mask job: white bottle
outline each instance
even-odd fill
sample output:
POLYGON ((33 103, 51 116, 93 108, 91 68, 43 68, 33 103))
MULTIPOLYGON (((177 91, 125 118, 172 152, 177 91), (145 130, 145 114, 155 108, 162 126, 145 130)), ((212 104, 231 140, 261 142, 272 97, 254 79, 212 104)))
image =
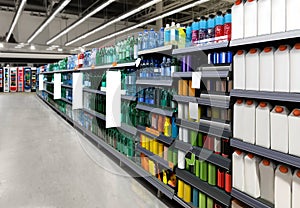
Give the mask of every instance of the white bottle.
POLYGON ((290 47, 286 45, 281 45, 275 53, 275 57, 274 55, 275 61, 274 60, 275 67, 275 91, 278 92, 289 92, 290 90, 290 47))
POLYGON ((300 157, 300 146, 299 137, 300 119, 300 109, 294 109, 288 118, 289 134, 289 154, 291 154, 300 157))
POLYGON ((288 147, 289 149, 288 140, 289 137, 288 132, 288 116, 289 112, 285 107, 281 106, 275 106, 275 107, 272 111, 270 116, 271 128, 271 149, 286 153, 288 153, 288 147))
POLYGON ((286 28, 286 0, 272 0, 272 33, 285 32, 286 28))
POLYGON ((185 170, 185 153, 182 151, 178 150, 178 168, 183 170, 184 168, 185 170))
POLYGON ((298 208, 300 204, 300 196, 299 198, 300 194, 300 170, 296 170, 294 173, 293 177, 292 188, 292 208, 298 208))
POLYGON ((274 90, 274 79, 275 74, 274 67, 274 55, 275 49, 272 47, 266 47, 260 54, 260 78, 260 84, 259 82, 260 87, 260 91, 269 91, 273 92, 274 90))
POLYGON ((246 58, 246 90, 252 90, 259 91, 259 84, 260 80, 259 78, 260 68, 260 53, 259 49, 252 49, 247 53, 246 58))
POLYGON ((259 165, 260 177, 260 184, 261 198, 273 204, 274 202, 274 185, 275 169, 275 165, 270 161, 266 159, 263 159, 259 165))
POLYGON ((240 50, 235 54, 234 59, 234 81, 234 89, 239 89, 244 90, 246 86, 246 71, 245 73, 246 67, 246 52, 242 50, 240 50))
POLYGON ((232 186, 237 189, 243 192, 244 190, 244 159, 245 155, 242 151, 238 150, 237 150, 233 153, 232 158, 232 173, 233 177, 232 186))
POLYGON ((259 0, 258 3, 258 35, 264 35, 271 34, 272 13, 272 0, 259 0))
POLYGON ((260 159, 252 154, 247 154, 244 159, 245 167, 245 173, 244 177, 245 182, 244 186, 244 192, 253 197, 254 198, 258 198, 260 197, 260 193, 259 174, 259 165, 260 159))
POLYGON ((257 36, 258 24, 257 14, 258 10, 257 5, 257 0, 247 0, 247 1, 244 5, 244 38, 257 36))
POLYGON ((244 106, 244 114, 242 115, 244 118, 244 124, 245 126, 243 130, 244 131, 243 140, 243 141, 248 143, 255 144, 255 138, 256 130, 255 126, 256 118, 256 109, 257 103, 252 100, 247 100, 246 104, 244 106))
POLYGON ((244 38, 244 5, 243 0, 236 0, 235 3, 232 8, 232 40, 240 39, 244 38))
POLYGON ((242 140, 244 136, 244 128, 246 128, 245 123, 246 125, 246 120, 244 114, 245 104, 243 100, 236 100, 238 101, 234 104, 233 111, 234 109, 233 118, 233 137, 242 140))
POLYGON ((299 23, 300 15, 299 9, 300 7, 300 1, 298 0, 286 0, 287 14, 286 27, 287 31, 296 30, 300 29, 300 21, 299 23))
MULTIPOLYGON (((300 72, 299 68, 300 64, 300 43, 297 43, 290 52, 290 92, 295 93, 300 93, 300 81, 299 83, 300 72)), ((300 12, 298 12, 299 13, 300 15, 300 12)))
POLYGON ((276 170, 275 173, 274 195, 274 207, 277 208, 291 208, 291 199, 292 181, 292 174, 291 169, 283 165, 279 165, 276 170))
POLYGON ((261 146, 266 148, 270 148, 271 144, 270 133, 270 111, 272 110, 272 106, 268 103, 264 102, 260 102, 259 106, 256 109, 256 145, 261 146))
POLYGON ((172 45, 177 45, 176 32, 177 29, 176 26, 175 22, 172 22, 171 25, 170 30, 171 44, 172 45))

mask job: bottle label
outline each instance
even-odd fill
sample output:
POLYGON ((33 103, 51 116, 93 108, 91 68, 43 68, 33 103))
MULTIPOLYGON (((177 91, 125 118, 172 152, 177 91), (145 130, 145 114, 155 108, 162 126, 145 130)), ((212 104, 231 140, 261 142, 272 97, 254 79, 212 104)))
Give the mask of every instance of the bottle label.
POLYGON ((228 40, 231 40, 232 24, 231 23, 227 23, 225 24, 224 25, 224 35, 227 35, 228 36, 228 40))
POLYGON ((209 28, 207 34, 207 39, 214 38, 215 36, 215 29, 213 28, 209 28))
POLYGON ((171 41, 174 41, 172 42, 176 41, 176 30, 175 29, 171 29, 171 41))
POLYGON ((203 40, 206 39, 207 35, 207 30, 203 29, 199 30, 199 40, 203 40))
POLYGON ((224 26, 223 25, 219 25, 215 27, 215 37, 219 37, 224 36, 224 26))
POLYGON ((198 30, 193 30, 192 33, 192 42, 195 44, 197 44, 198 38, 198 30))

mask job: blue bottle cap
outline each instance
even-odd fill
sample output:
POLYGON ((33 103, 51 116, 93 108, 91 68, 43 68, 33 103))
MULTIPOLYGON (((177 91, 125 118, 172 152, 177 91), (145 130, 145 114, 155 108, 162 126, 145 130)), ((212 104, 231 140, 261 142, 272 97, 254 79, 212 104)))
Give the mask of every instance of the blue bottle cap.
POLYGON ((214 28, 215 26, 215 17, 214 19, 215 16, 214 15, 210 15, 208 21, 207 20, 208 28, 214 28))
POLYGON ((219 11, 218 13, 217 11, 217 15, 215 19, 216 25, 224 25, 224 18, 222 14, 223 13, 219 11))

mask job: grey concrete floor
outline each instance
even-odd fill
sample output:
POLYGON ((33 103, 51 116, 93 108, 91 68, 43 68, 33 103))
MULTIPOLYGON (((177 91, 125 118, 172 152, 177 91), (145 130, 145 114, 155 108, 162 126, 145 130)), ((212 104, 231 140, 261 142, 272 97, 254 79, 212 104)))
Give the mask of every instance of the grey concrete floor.
POLYGON ((82 136, 43 102, 34 93, 24 94, 6 94, 0 93, 0 208, 61 208, 91 208, 95 207, 104 208, 116 207, 159 208, 168 207, 143 185, 133 178, 124 170, 82 136))

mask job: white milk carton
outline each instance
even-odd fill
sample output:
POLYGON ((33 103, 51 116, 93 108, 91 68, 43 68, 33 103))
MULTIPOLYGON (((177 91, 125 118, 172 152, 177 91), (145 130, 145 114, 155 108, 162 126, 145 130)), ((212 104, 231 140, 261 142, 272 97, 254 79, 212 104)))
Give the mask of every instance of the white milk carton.
POLYGON ((252 100, 247 100, 246 104, 244 106, 244 114, 242 115, 244 118, 244 124, 245 126, 243 130, 244 131, 243 140, 243 141, 248 143, 255 144, 256 128, 255 121, 256 123, 256 109, 257 103, 252 100))
POLYGON ((275 170, 275 165, 269 160, 265 159, 261 161, 260 165, 259 163, 260 177, 260 184, 261 198, 273 204, 274 202, 274 188, 275 170))
MULTIPOLYGON (((299 79, 300 75, 300 69, 299 71, 300 65, 300 43, 297 43, 290 52, 290 92, 295 93, 300 93, 300 83, 299 79)), ((300 15, 300 12, 298 12, 299 13, 300 15)))
POLYGON ((258 5, 257 0, 247 0, 245 4, 244 5, 244 38, 257 36, 258 24, 258 5))
POLYGON ((290 90, 290 47, 286 45, 281 45, 275 53, 275 78, 275 91, 280 92, 289 92, 290 90))
POLYGON ((300 15, 299 9, 300 7, 300 1, 298 0, 286 0, 286 8, 287 14, 286 25, 286 29, 287 31, 296 30, 300 29, 300 21, 299 23, 300 15))
POLYGON ((244 135, 244 130, 246 127, 246 120, 244 114, 245 105, 244 101, 239 99, 239 101, 238 99, 234 105, 233 110, 234 108, 233 117, 233 137, 239 139, 243 140, 244 135))
POLYGON ((260 193, 259 174, 259 166, 260 158, 257 157, 252 154, 247 154, 244 159, 245 167, 245 172, 244 177, 245 182, 244 187, 244 192, 251 196, 255 198, 259 198, 260 197, 260 193))
POLYGON ((232 40, 239 39, 245 38, 244 37, 244 4, 242 0, 236 0, 235 3, 232 8, 232 40))
POLYGON ((272 33, 285 32, 286 28, 286 0, 272 0, 272 33))
POLYGON ((273 92, 274 90, 275 73, 274 58, 275 49, 272 47, 266 47, 260 54, 260 76, 259 74, 260 81, 259 85, 260 87, 260 91, 268 91, 273 92))
POLYGON ((300 204, 300 196, 299 198, 300 194, 300 170, 296 170, 294 173, 293 177, 292 188, 292 208, 298 208, 300 204))
POLYGON ((232 158, 232 173, 233 177, 232 182, 233 187, 243 192, 244 190, 244 159, 245 155, 242 151, 238 150, 237 150, 233 153, 232 158))
POLYGON ((300 119, 300 109, 294 109, 288 118, 289 134, 289 154, 291 154, 300 157, 300 142, 299 137, 300 119))
POLYGON ((277 208, 291 208, 291 200, 292 180, 292 173, 289 167, 287 167, 283 165, 279 165, 276 170, 275 173, 274 195, 274 207, 277 208))
POLYGON ((270 113, 272 109, 272 106, 268 103, 264 102, 260 102, 260 103, 256 109, 256 145, 261 146, 266 148, 270 148, 271 144, 270 129, 270 113))
POLYGON ((235 54, 234 59, 234 81, 234 89, 240 89, 245 90, 246 84, 246 52, 242 50, 240 50, 235 54))
POLYGON ((264 35, 271 34, 272 15, 272 0, 259 0, 258 3, 258 35, 264 35))
POLYGON ((259 49, 252 49, 247 53, 246 58, 246 90, 252 90, 259 91, 259 85, 260 81, 259 77, 260 71, 260 53, 259 49))

